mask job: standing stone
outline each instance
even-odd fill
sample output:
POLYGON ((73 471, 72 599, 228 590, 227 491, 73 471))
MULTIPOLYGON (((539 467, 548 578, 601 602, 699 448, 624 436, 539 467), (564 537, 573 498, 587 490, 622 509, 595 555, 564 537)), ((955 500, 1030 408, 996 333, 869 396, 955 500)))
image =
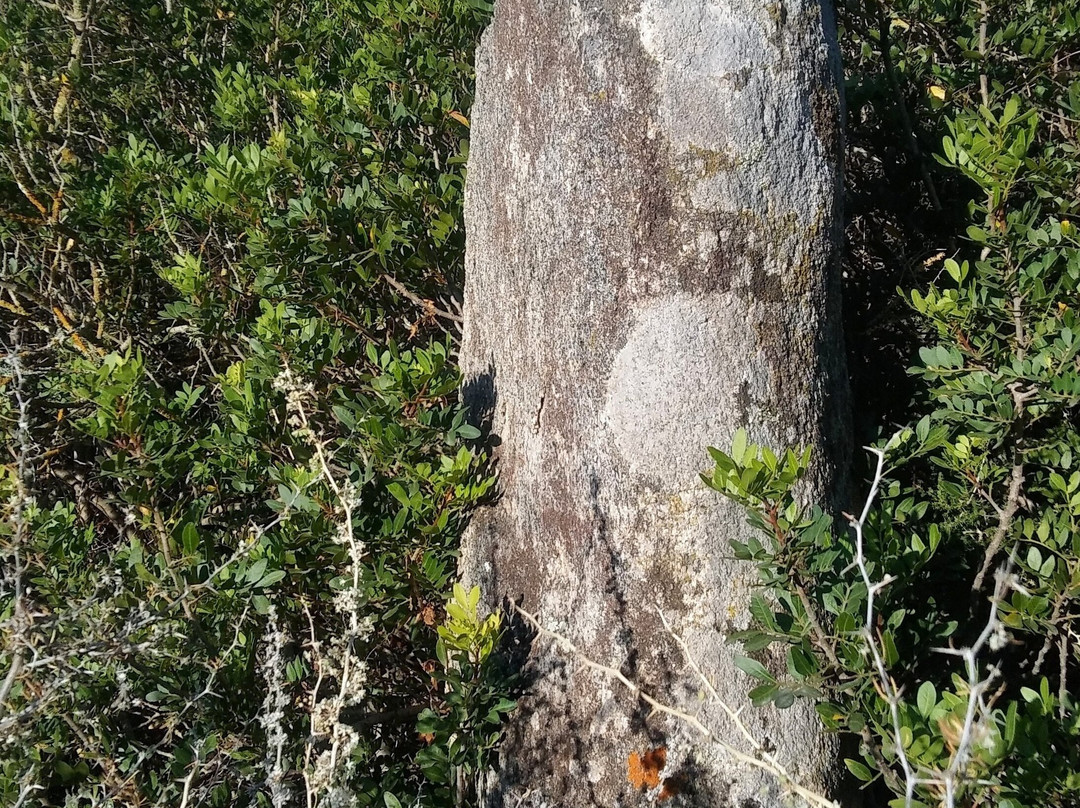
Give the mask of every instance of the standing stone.
MULTIPOLYGON (((490 427, 502 498, 476 515, 462 550, 462 574, 493 602, 512 597, 601 662, 619 667, 647 690, 700 717, 736 746, 746 746, 719 709, 708 706, 656 614, 660 606, 730 705, 745 706, 747 723, 807 788, 828 789, 839 767, 835 739, 824 734, 810 703, 755 711, 744 696, 753 683, 734 666, 726 634, 746 627, 755 569, 732 559, 728 540, 747 535, 746 514, 703 486, 697 473, 710 467, 707 445, 727 446, 739 425, 757 442, 777 447, 812 444, 819 460, 803 493, 808 500, 830 501, 840 484, 847 405, 836 283, 840 178, 839 70, 830 7, 816 0, 500 0, 479 52, 466 201, 467 257, 462 359, 467 401, 478 422, 490 427)), ((730 758, 672 719, 648 714, 620 685, 562 655, 547 640, 534 641, 530 664, 533 679, 507 734, 499 776, 485 788, 489 805, 612 806, 646 804, 626 778, 629 753, 667 747, 666 773, 679 775, 684 806, 775 806, 786 798, 776 780, 730 758)))

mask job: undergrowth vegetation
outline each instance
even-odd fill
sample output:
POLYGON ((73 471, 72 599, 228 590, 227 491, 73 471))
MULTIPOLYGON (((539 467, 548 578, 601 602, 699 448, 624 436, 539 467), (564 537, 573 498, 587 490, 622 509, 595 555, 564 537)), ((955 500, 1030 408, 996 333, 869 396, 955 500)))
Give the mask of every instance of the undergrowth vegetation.
POLYGON ((476 755, 511 704, 493 693, 480 669, 489 653, 491 627, 455 613, 439 638, 455 572, 456 544, 466 515, 492 486, 457 399, 453 305, 438 298, 462 284, 461 208, 475 42, 490 10, 484 0, 332 0, 328 2, 10 1, 0 4, 0 337, 5 349, 3 435, 12 459, 3 472, 3 688, 0 692, 0 801, 7 805, 342 805, 449 804, 459 768, 480 765, 476 755), (461 728, 477 714, 484 726, 461 728))
POLYGON ((749 657, 740 664, 759 681, 752 700, 786 707, 799 697, 814 698, 826 726, 858 736, 862 758, 846 762, 877 800, 903 805, 1071 806, 1080 800, 1080 713, 1071 691, 1080 670, 1080 640, 1074 624, 1080 611, 1080 332, 1077 315, 1080 256, 1077 134, 1080 127, 1080 17, 1070 4, 1040 0, 1011 4, 916 0, 891 5, 843 6, 840 14, 848 80, 853 209, 848 235, 848 275, 863 270, 854 297, 857 342, 852 349, 856 367, 888 353, 914 361, 911 384, 884 387, 906 392, 899 405, 869 396, 863 400, 894 420, 875 443, 889 463, 866 517, 834 520, 827 507, 799 505, 796 486, 808 464, 807 455, 753 446, 741 432, 728 452, 713 450, 716 466, 705 482, 747 506, 761 538, 733 547, 737 556, 757 564, 767 596, 754 598, 755 628, 735 637, 749 654, 778 643, 786 651, 787 675, 780 677, 749 657), (898 283, 909 315, 857 292, 874 270, 898 283), (872 202, 861 195, 891 182, 900 188, 872 202))
MULTIPOLYGON (((461 216, 474 46, 492 8, 485 0, 56 0, 0 0, 0 339, 4 350, 0 426, 8 453, 0 478, 0 799, 5 805, 438 806, 470 804, 473 775, 489 764, 512 689, 495 659, 501 619, 477 614, 478 593, 454 585, 457 544, 471 509, 493 492, 494 479, 459 403, 455 357, 464 244, 461 216)), ((1080 437, 1078 163, 1080 18, 1067 2, 909 1, 839 4, 848 111, 846 292, 860 436, 888 451, 889 468, 857 539, 827 508, 799 505, 796 487, 809 459, 752 445, 740 434, 706 482, 748 506, 761 537, 734 550, 761 571, 765 591, 750 605, 758 625, 738 638, 749 655, 778 642, 789 660, 783 677, 748 656, 739 665, 761 681, 751 696, 760 706, 813 697, 826 726, 859 737, 861 754, 847 763, 875 800, 927 805, 1068 806, 1080 802, 1080 720, 1071 694, 1080 668, 1080 437), (972 650, 973 671, 932 649, 972 650)))

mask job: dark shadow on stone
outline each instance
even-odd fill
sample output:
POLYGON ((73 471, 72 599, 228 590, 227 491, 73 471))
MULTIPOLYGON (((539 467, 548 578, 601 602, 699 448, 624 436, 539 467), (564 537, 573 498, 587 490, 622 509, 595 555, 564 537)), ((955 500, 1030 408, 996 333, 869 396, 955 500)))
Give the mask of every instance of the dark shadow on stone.
POLYGON ((495 650, 495 657, 502 680, 508 684, 509 698, 517 700, 530 690, 536 679, 535 671, 529 669, 527 664, 537 633, 536 629, 515 610, 513 601, 504 594, 501 605, 501 611, 504 616, 503 630, 495 650))
POLYGON ((670 774, 674 786, 678 788, 678 793, 671 801, 670 805, 677 805, 681 808, 734 808, 730 795, 731 783, 711 780, 709 774, 693 759, 687 761, 676 771, 670 774))
POLYGON ((489 450, 499 445, 501 441, 493 431, 493 419, 498 397, 495 367, 489 364, 484 372, 465 380, 460 392, 460 398, 466 409, 468 423, 480 430, 481 434, 476 443, 483 448, 489 450))
MULTIPOLYGON (((460 388, 460 399, 466 410, 466 422, 480 431, 480 436, 469 442, 471 449, 486 456, 484 462, 477 470, 477 478, 498 477, 498 461, 494 451, 501 443, 500 437, 493 430, 493 420, 498 398, 496 379, 496 370, 490 363, 485 371, 466 380, 460 388)), ((484 507, 496 504, 501 499, 501 489, 497 482, 490 492, 479 504, 484 507)), ((485 594, 494 594, 497 590, 484 586, 485 594)), ((497 544, 496 536, 490 545, 493 549, 497 544)))

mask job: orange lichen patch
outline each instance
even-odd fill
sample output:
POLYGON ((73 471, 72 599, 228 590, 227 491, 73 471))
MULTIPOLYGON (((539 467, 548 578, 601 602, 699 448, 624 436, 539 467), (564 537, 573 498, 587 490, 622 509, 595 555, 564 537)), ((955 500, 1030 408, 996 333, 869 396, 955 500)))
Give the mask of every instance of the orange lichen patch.
POLYGON ((666 747, 659 747, 643 754, 632 752, 628 757, 628 778, 633 787, 639 789, 649 789, 658 787, 660 783, 660 774, 666 762, 666 747))

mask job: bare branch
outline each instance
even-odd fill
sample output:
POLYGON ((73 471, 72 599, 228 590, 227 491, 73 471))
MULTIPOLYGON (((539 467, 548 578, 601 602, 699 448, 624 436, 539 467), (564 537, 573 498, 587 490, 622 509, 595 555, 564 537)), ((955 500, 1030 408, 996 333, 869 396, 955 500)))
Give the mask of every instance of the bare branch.
POLYGON ((773 756, 765 751, 762 744, 755 739, 739 718, 738 713, 721 700, 688 653, 684 642, 672 632, 665 618, 660 614, 665 626, 686 654, 688 662, 703 680, 714 699, 733 720, 741 733, 750 739, 752 745, 759 756, 750 755, 721 739, 695 716, 663 703, 645 691, 616 668, 598 663, 591 659, 568 638, 545 627, 536 616, 514 603, 512 607, 540 633, 555 641, 557 648, 586 666, 620 682, 635 696, 649 705, 657 712, 668 715, 688 726, 736 760, 768 773, 777 779, 788 791, 821 808, 840 808, 838 803, 798 784, 784 768, 778 764, 773 756))
POLYGON ((868 448, 877 459, 874 477, 861 514, 858 519, 850 519, 856 538, 856 556, 855 561, 867 590, 865 622, 860 634, 871 654, 877 678, 875 684, 888 706, 893 730, 893 742, 898 762, 904 773, 905 805, 912 806, 917 787, 929 785, 945 788, 945 808, 955 808, 957 789, 967 777, 967 767, 973 743, 981 728, 993 722, 988 704, 983 696, 997 676, 997 668, 991 667, 986 677, 981 675, 978 659, 985 646, 995 650, 1003 643, 1004 628, 999 620, 999 607, 1012 585, 1012 555, 1004 567, 998 571, 988 619, 980 635, 971 646, 961 649, 935 649, 942 653, 961 657, 965 664, 968 694, 964 723, 957 746, 951 757, 949 768, 943 772, 919 773, 907 756, 901 733, 900 707, 903 701, 899 688, 889 675, 880 641, 873 633, 876 617, 876 597, 894 579, 889 575, 878 581, 872 580, 865 551, 864 530, 872 506, 883 479, 885 453, 879 449, 868 448))
POLYGON ((439 316, 459 324, 463 324, 463 318, 458 315, 440 308, 432 301, 421 298, 409 290, 397 280, 388 274, 383 274, 382 278, 401 295, 423 309, 425 313, 439 316))

